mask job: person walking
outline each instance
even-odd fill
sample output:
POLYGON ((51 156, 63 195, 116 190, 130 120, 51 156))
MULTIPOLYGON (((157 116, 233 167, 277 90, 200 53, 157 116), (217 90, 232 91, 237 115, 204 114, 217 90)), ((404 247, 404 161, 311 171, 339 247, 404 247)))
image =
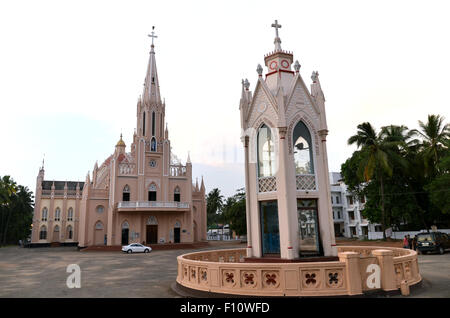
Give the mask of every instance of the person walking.
POLYGON ((412 242, 413 246, 413 250, 416 250, 417 248, 417 235, 415 235, 412 242))
POLYGON ((403 241, 403 248, 404 248, 408 249, 409 247, 408 239, 407 235, 405 235, 403 241))
POLYGON ((407 235, 408 241, 408 248, 410 249, 414 248, 412 246, 412 240, 409 234, 407 235))

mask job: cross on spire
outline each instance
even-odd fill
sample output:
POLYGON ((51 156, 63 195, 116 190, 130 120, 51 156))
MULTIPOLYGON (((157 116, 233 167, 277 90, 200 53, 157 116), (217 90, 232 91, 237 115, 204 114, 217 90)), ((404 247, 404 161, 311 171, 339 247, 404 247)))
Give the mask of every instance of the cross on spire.
POLYGON ((281 39, 279 38, 278 29, 282 27, 278 22, 279 21, 275 20, 275 24, 274 22, 271 26, 275 28, 276 36, 274 41, 275 47, 275 51, 281 51, 281 39))
POLYGON ((154 38, 158 38, 156 37, 158 36, 154 35, 154 30, 155 26, 152 26, 152 30, 151 35, 149 34, 148 36, 152 38, 152 47, 154 44, 154 38))
POLYGON ((279 36, 278 31, 278 29, 282 27, 282 25, 278 24, 278 22, 279 21, 275 20, 275 23, 271 25, 271 26, 275 28, 276 34, 276 38, 280 37, 279 36))

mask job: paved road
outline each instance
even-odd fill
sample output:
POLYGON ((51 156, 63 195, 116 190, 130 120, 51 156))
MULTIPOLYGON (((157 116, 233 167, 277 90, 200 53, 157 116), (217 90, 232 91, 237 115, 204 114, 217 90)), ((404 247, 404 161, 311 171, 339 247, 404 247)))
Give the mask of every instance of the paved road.
MULTIPOLYGON (((0 297, 150 297, 154 298, 163 297, 180 297, 171 290, 171 284, 176 280, 177 268, 176 256, 192 251, 190 250, 176 250, 154 251, 148 254, 124 254, 120 252, 80 252, 71 247, 26 249, 17 247, 0 248, 0 297), (78 264, 81 269, 81 289, 69 289, 66 285, 67 278, 70 274, 65 272, 68 264, 78 264)), ((411 297, 450 297, 450 251, 443 255, 419 255, 419 265, 424 281, 423 287, 412 292, 411 297)), ((215 244, 210 249, 243 247, 243 245, 215 244)))

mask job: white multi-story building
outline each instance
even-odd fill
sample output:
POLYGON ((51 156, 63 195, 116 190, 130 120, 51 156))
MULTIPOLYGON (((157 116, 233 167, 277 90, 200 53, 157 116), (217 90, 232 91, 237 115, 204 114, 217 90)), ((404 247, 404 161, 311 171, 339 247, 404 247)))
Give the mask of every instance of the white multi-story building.
POLYGON ((369 221, 362 216, 361 211, 364 207, 365 201, 365 197, 359 198, 355 197, 352 193, 348 191, 347 186, 342 180, 340 173, 334 172, 330 172, 331 198, 333 216, 335 235, 337 237, 342 236, 350 238, 354 237, 363 238, 368 238, 368 231, 375 231, 379 230, 379 224, 369 224, 369 221))

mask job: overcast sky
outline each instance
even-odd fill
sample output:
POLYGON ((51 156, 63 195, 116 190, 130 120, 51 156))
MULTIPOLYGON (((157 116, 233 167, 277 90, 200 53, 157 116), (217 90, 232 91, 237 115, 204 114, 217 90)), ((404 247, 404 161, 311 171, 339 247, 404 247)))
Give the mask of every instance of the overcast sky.
POLYGON ((448 94, 450 67, 449 20, 449 1, 133 1, 15 1, 0 1, 0 131, 2 138, 0 162, 0 175, 11 175, 18 183, 28 186, 34 193, 37 173, 45 153, 46 180, 84 180, 88 170, 92 171, 96 160, 100 164, 112 153, 122 131, 128 152, 136 122, 136 103, 143 86, 151 40, 148 36, 154 24, 157 37, 155 41, 156 58, 162 95, 166 101, 166 115, 173 152, 184 162, 190 150, 195 177, 204 176, 207 191, 217 186, 227 197, 244 185, 243 149, 240 139, 239 103, 242 78, 248 78, 253 91, 257 78, 256 67, 258 63, 264 65, 264 55, 273 50, 274 29, 270 26, 276 18, 283 27, 279 30, 283 49, 292 51, 302 66, 300 72, 309 87, 311 71, 318 70, 325 95, 329 135, 327 140, 330 171, 339 171, 341 165, 356 148, 347 146, 347 138, 355 133, 358 124, 369 120, 376 128, 395 123, 418 129, 417 120, 425 121, 428 114, 441 114, 450 120, 448 94))

